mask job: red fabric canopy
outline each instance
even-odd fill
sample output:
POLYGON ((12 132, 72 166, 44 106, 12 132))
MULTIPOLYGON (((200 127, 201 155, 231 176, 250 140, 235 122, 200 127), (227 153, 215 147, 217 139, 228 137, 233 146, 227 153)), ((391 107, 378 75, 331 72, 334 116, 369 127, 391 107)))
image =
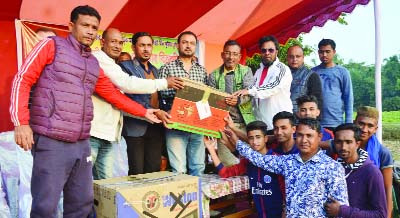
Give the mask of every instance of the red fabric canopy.
POLYGON ((62 2, 50 0, 18 0, 16 1, 6 1, 0 9, 0 20, 12 20, 16 18, 52 24, 66 25, 69 21, 69 12, 77 5, 89 4, 99 10, 102 17, 101 28, 114 27, 126 32, 146 31, 158 36, 175 37, 184 30, 191 30, 199 35, 200 39, 213 44, 222 44, 228 39, 237 39, 243 47, 248 49, 247 53, 252 54, 259 38, 264 35, 275 35, 282 44, 290 37, 296 37, 302 32, 309 32, 313 26, 322 26, 329 19, 335 20, 343 12, 351 12, 359 4, 367 4, 370 0, 287 0, 283 1, 267 0, 228 1, 214 0, 201 1, 197 0, 162 0, 158 1, 136 0, 116 0, 112 2, 91 0, 86 1, 78 0, 71 0, 62 2))
POLYGON ((16 72, 17 66, 15 28, 14 19, 18 19, 50 24, 67 26, 71 10, 78 5, 91 5, 99 11, 102 17, 100 29, 111 27, 117 28, 124 32, 147 31, 154 35, 168 37, 175 37, 184 30, 191 30, 209 45, 209 52, 213 46, 218 53, 219 46, 229 39, 237 39, 245 50, 243 56, 249 56, 258 51, 257 40, 264 35, 275 35, 282 44, 290 37, 296 37, 302 32, 309 32, 313 26, 323 26, 328 19, 335 20, 343 12, 350 12, 359 4, 367 4, 370 0, 287 0, 283 1, 269 0, 209 0, 205 1, 197 0, 160 0, 156 1, 140 0, 115 0, 111 1, 81 0, 56 1, 51 0, 10 0, 2 2, 0 9, 0 22, 2 33, 0 37, 0 47, 4 52, 0 56, 0 63, 3 63, 0 73, 3 86, 0 99, 0 132, 11 130, 12 126, 8 112, 11 81, 16 72))

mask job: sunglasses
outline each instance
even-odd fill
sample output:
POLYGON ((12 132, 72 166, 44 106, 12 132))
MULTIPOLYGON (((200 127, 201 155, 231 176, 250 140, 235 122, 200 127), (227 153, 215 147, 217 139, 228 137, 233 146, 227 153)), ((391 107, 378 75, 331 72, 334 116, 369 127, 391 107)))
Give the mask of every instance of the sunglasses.
POLYGON ((265 54, 265 53, 269 52, 267 53, 274 53, 275 51, 275 49, 271 48, 265 49, 267 48, 261 48, 261 53, 265 54))

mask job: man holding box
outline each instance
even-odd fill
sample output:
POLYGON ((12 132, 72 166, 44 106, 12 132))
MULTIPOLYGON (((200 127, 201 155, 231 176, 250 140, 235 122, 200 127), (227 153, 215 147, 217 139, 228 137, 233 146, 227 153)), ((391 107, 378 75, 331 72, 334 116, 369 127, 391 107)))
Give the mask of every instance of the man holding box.
MULTIPOLYGON (((169 160, 172 168, 174 172, 187 173, 187 162, 190 175, 200 176, 203 172, 205 167, 205 151, 203 141, 203 136, 198 134, 180 131, 181 130, 166 129, 166 141, 169 160)), ((159 69, 159 78, 167 78, 171 76, 186 78, 205 84, 207 80, 207 73, 205 68, 193 60, 197 43, 197 37, 193 32, 187 31, 181 33, 178 37, 178 47, 179 57, 175 60, 166 64, 159 69)), ((176 92, 175 90, 170 89, 165 91, 160 91, 160 109, 170 112, 176 92)))

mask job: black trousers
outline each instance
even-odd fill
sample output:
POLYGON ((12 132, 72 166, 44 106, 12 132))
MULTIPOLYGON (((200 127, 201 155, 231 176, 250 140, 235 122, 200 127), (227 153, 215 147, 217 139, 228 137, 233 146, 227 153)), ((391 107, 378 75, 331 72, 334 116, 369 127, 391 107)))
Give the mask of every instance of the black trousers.
POLYGON ((144 135, 140 137, 136 137, 124 136, 127 144, 127 152, 129 168, 128 175, 133 175, 138 174, 155 172, 160 171, 161 158, 162 152, 164 133, 164 129, 162 125, 156 124, 149 124, 147 129, 144 135))

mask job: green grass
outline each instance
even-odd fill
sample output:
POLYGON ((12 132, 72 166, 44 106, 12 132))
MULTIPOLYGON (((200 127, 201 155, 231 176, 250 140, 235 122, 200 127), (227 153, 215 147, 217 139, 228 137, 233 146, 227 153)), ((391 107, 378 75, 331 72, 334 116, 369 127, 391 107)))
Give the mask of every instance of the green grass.
MULTIPOLYGON (((385 124, 391 124, 396 123, 400 124, 400 111, 384 111, 382 114, 382 123, 385 124)), ((355 120, 356 116, 356 112, 353 113, 353 117, 355 120)))
POLYGON ((385 111, 384 113, 383 111, 382 118, 382 123, 385 124, 390 124, 388 123, 392 124, 395 123, 400 124, 400 111, 385 111))

